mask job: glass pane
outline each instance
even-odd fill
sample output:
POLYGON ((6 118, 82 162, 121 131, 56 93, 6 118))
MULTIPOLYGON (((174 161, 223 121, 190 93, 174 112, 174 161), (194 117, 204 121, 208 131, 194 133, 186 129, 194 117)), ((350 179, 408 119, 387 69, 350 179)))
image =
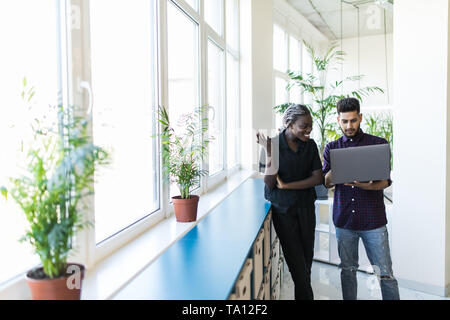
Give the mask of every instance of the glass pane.
POLYGON ((155 139, 150 138, 154 133, 155 84, 154 80, 153 37, 152 29, 156 24, 153 13, 154 6, 151 1, 141 0, 98 0, 90 2, 92 90, 95 98, 93 107, 94 125, 94 142, 111 151, 112 163, 106 168, 101 168, 96 178, 95 193, 96 242, 98 243, 155 211, 159 208, 158 191, 158 171, 155 139))
MULTIPOLYGON (((13 1, 0 1, 0 27, 2 48, 0 52, 0 138, 0 186, 9 186, 9 178, 14 178, 27 173, 23 170, 28 149, 31 145, 32 137, 31 125, 35 118, 46 119, 50 123, 56 121, 56 113, 54 109, 48 107, 57 105, 58 89, 58 45, 56 38, 57 32, 57 11, 54 0, 17 0, 13 1), (21 97, 24 76, 27 78, 28 88, 34 87, 35 94, 30 103, 26 103, 21 97)), ((31 247, 28 243, 17 242, 25 233, 28 227, 24 213, 10 196, 7 201, 1 195, 0 202, 0 254, 3 258, 0 267, 0 283, 31 268, 39 263, 37 255, 33 254, 31 247)))
POLYGON ((289 102, 293 103, 297 103, 298 104, 302 103, 301 90, 299 86, 294 86, 290 89, 289 94, 289 102))
MULTIPOLYGON (((182 115, 194 111, 199 105, 199 55, 198 32, 198 25, 187 16, 169 0, 168 3, 168 80, 169 112, 171 121, 174 125, 182 115)), ((174 184, 171 184, 170 191, 171 196, 175 196, 180 194, 178 187, 174 184)))
POLYGON ((309 73, 312 73, 312 59, 310 53, 307 51, 306 46, 302 46, 302 70, 305 75, 309 73))
POLYGON ((206 0, 205 2, 204 0, 205 19, 208 24, 220 35, 223 35, 223 0, 206 0))
POLYGON ((211 141, 209 149, 209 174, 212 175, 224 169, 223 156, 223 150, 224 146, 223 142, 224 138, 223 130, 224 104, 224 80, 225 76, 224 69, 224 52, 212 42, 208 40, 208 95, 209 105, 214 109, 209 114, 209 133, 215 139, 211 141))
POLYGON ((226 38, 227 44, 233 48, 233 49, 238 50, 239 46, 239 28, 238 11, 239 9, 238 4, 238 0, 226 0, 226 38))
POLYGON ((274 49, 273 47, 274 68, 285 73, 287 69, 287 50, 286 35, 285 31, 275 24, 274 27, 274 49))
MULTIPOLYGON (((312 59, 310 53, 307 51, 306 46, 302 46, 302 73, 305 78, 308 74, 312 74, 312 59)), ((311 95, 312 94, 304 93, 303 100, 305 104, 311 104, 313 100, 313 99, 311 95)))
POLYGON ((289 69, 294 72, 299 72, 300 70, 300 63, 301 59, 300 52, 300 44, 298 40, 291 36, 289 38, 289 69))
MULTIPOLYGON (((284 79, 280 78, 275 78, 275 101, 276 105, 278 105, 283 104, 288 102, 287 90, 286 89, 287 83, 284 79)), ((281 127, 282 125, 282 115, 278 113, 277 112, 275 117, 276 123, 276 127, 277 129, 281 127)))
POLYGON ((198 0, 184 0, 196 11, 198 11, 198 0))
POLYGON ((228 168, 231 168, 238 164, 239 133, 238 131, 239 127, 239 90, 239 62, 231 55, 227 53, 227 160, 228 168))

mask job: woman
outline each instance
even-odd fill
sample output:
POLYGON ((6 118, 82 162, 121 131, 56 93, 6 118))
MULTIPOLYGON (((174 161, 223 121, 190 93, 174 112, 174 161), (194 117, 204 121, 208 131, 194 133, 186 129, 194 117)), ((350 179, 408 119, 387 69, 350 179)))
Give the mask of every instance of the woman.
POLYGON ((284 128, 278 136, 271 139, 258 132, 257 137, 257 143, 261 145, 266 152, 266 166, 264 179, 265 183, 265 198, 272 203, 272 212, 274 227, 280 241, 285 258, 295 286, 295 300, 313 300, 313 293, 311 285, 311 269, 314 252, 314 236, 316 221, 314 204, 316 197, 314 186, 319 185, 323 183, 322 167, 316 143, 310 137, 313 121, 307 106, 297 104, 289 107, 285 112, 283 118, 284 128))

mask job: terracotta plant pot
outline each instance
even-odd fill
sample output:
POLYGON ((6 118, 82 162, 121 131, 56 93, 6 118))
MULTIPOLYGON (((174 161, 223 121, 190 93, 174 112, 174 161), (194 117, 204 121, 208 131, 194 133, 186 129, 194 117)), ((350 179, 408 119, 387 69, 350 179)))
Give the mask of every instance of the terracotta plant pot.
POLYGON ((196 221, 197 217, 197 212, 199 197, 200 196, 192 195, 189 199, 182 199, 181 196, 172 197, 175 213, 176 218, 177 222, 191 222, 196 221))
POLYGON ((26 274, 26 280, 31 291, 33 300, 80 300, 81 296, 81 286, 84 276, 85 268, 83 265, 74 263, 68 263, 66 275, 53 279, 45 278, 42 267, 31 270, 26 274))

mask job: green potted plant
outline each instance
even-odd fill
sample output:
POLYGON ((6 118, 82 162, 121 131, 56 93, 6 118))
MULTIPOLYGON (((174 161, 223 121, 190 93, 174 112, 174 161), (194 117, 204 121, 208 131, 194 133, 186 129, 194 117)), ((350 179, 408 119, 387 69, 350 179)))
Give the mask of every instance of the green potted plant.
MULTIPOLYGON (((19 241, 30 243, 35 253, 39 256, 41 265, 27 272, 26 278, 34 299, 81 299, 81 281, 84 276, 85 267, 80 264, 68 263, 69 254, 73 248, 73 238, 78 231, 89 226, 91 222, 85 220, 82 200, 93 193, 93 180, 96 167, 108 163, 108 152, 92 144, 88 132, 88 120, 74 115, 74 109, 59 106, 51 111, 57 111, 58 120, 50 125, 43 125, 42 119, 35 119, 32 128, 34 138, 27 152, 24 175, 10 179, 10 186, 1 188, 1 192, 5 198, 11 197, 21 208, 28 222, 28 227, 25 234, 19 241)), ((23 92, 22 97, 28 102, 35 93, 33 89, 23 92)))
MULTIPOLYGON (((302 93, 308 94, 312 99, 312 103, 306 105, 309 109, 313 117, 315 123, 319 131, 319 150, 320 156, 322 159, 324 149, 327 143, 338 136, 338 129, 335 122, 336 108, 337 103, 340 99, 351 96, 358 98, 362 103, 362 97, 378 92, 385 93, 380 87, 365 87, 346 93, 338 93, 344 83, 348 82, 357 81, 363 78, 363 75, 351 76, 342 80, 331 83, 327 81, 328 72, 336 68, 336 65, 343 61, 345 52, 338 50, 338 44, 332 44, 323 56, 319 56, 313 47, 306 42, 303 43, 312 59, 314 68, 317 73, 305 73, 289 71, 288 74, 291 80, 286 88, 289 90, 295 86, 299 87, 302 93)), ((329 196, 326 188, 322 186, 317 186, 316 191, 319 199, 325 199, 329 196)), ((274 107, 276 112, 282 114, 292 103, 288 102, 274 107)))
POLYGON ((369 134, 384 138, 386 139, 390 146, 391 154, 391 169, 393 166, 393 121, 392 114, 388 112, 384 112, 380 113, 373 113, 365 114, 364 120, 364 125, 365 131, 369 134))
POLYGON ((177 132, 170 121, 167 110, 163 107, 159 107, 158 114, 158 120, 162 126, 161 135, 162 149, 163 171, 165 179, 177 185, 180 192, 179 196, 172 197, 176 219, 179 222, 191 222, 196 220, 199 196, 191 194, 192 188, 200 183, 200 177, 207 175, 209 171, 201 169, 201 163, 207 152, 207 148, 210 140, 205 138, 204 134, 207 130, 208 118, 203 116, 207 107, 196 108, 194 112, 183 115, 178 122, 178 127, 180 127, 182 132, 177 132))

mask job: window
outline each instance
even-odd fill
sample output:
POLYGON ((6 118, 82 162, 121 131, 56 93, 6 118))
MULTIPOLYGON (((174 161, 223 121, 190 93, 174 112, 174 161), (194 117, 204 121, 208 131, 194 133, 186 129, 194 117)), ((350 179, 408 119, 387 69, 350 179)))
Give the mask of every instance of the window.
POLYGON ((184 0, 196 11, 198 11, 198 0, 184 0))
MULTIPOLYGON (((312 62, 312 58, 308 51, 307 52, 306 46, 302 46, 302 70, 303 76, 306 76, 307 74, 311 74, 313 70, 312 62)), ((310 104, 314 101, 310 94, 305 94, 304 97, 304 103, 306 104, 310 104)))
POLYGON ((239 156, 240 136, 239 132, 240 124, 240 79, 239 56, 239 0, 226 0, 226 43, 227 47, 226 62, 227 67, 226 74, 226 101, 227 141, 227 168, 230 169, 236 168, 239 164, 239 156))
MULTIPOLYGON (((200 104, 199 73, 200 75, 199 58, 199 37, 198 24, 171 1, 168 1, 167 9, 168 31, 168 96, 169 116, 173 125, 184 114, 194 111, 200 104)), ((171 196, 175 196, 179 194, 178 186, 171 184, 171 196)))
MULTIPOLYGON (((59 62, 59 44, 57 40, 58 22, 58 10, 54 0, 15 0, 15 1, 0 1, 0 30, 2 30, 2 49, 0 53, 0 120, 0 147, 2 151, 0 155, 0 186, 8 186, 10 177, 16 177, 24 173, 21 169, 31 141, 30 125, 35 117, 42 118, 44 114, 48 121, 55 121, 57 115, 47 105, 57 105, 57 99, 60 89, 59 74, 61 70, 59 62), (30 103, 25 103, 21 97, 24 76, 29 87, 33 86, 36 93, 30 103)), ((28 224, 22 211, 11 197, 6 202, 2 196, 0 202, 0 253, 5 263, 0 263, 0 283, 17 275, 38 264, 38 257, 32 253, 31 247, 27 244, 17 242, 25 233, 28 224)))
POLYGON ((273 55, 274 63, 274 69, 275 69, 281 72, 287 72, 287 56, 288 56, 287 52, 286 33, 281 27, 274 23, 273 38, 274 36, 274 45, 273 49, 274 51, 273 55))
POLYGON ((239 144, 239 104, 240 106, 239 97, 239 60, 229 53, 227 53, 227 125, 227 160, 228 168, 232 168, 239 164, 239 154, 238 150, 239 144))
POLYGON ((95 186, 95 234, 97 244, 159 209, 159 170, 156 140, 150 137, 155 134, 155 121, 156 91, 153 29, 156 23, 153 13, 154 6, 151 1, 135 0, 97 0, 90 3, 91 57, 92 87, 94 96, 93 115, 94 119, 93 134, 94 142, 110 151, 112 162, 110 166, 100 169, 95 186))
POLYGON ((206 21, 218 35, 222 36, 223 34, 223 0, 205 0, 204 2, 205 18, 206 21))
POLYGON ((291 35, 290 37, 289 35, 289 70, 293 71, 294 72, 298 72, 302 69, 300 68, 301 58, 301 48, 300 43, 296 38, 291 35))
MULTIPOLYGON (((288 82, 284 79, 280 78, 276 78, 275 81, 275 105, 278 105, 283 104, 289 102, 288 99, 288 95, 286 87, 288 82)), ((277 113, 276 116, 276 127, 277 129, 281 127, 282 125, 282 115, 281 115, 277 113)))
POLYGON ((238 13, 239 9, 238 4, 238 0, 226 0, 226 31, 227 43, 232 49, 237 50, 239 49, 239 18, 238 13))
MULTIPOLYGON (((165 105, 174 124, 180 116, 208 103, 215 108, 208 127, 215 139, 210 149, 208 168, 213 176, 202 178, 212 184, 226 178, 226 169, 237 168, 239 163, 239 116, 240 112, 239 83, 239 0, 173 0, 159 1, 137 0, 103 0, 87 1, 82 7, 70 5, 70 1, 40 0, 0 1, 0 30, 12 30, 1 34, 3 48, 0 52, 0 134, 8 139, 0 139, 0 186, 8 186, 8 178, 21 174, 20 165, 31 139, 28 130, 36 115, 45 115, 48 121, 56 121, 57 114, 47 108, 63 101, 81 101, 82 106, 91 111, 93 118, 92 136, 94 143, 110 151, 112 164, 100 168, 95 177, 94 194, 88 214, 95 218, 94 228, 87 229, 75 239, 78 248, 77 257, 95 262, 125 243, 141 230, 161 219, 169 207, 167 196, 168 186, 160 185, 161 171, 159 141, 153 137, 157 129, 156 110, 159 103, 165 105), (25 77, 36 93, 31 104, 25 104, 21 97, 25 77), (160 21, 167 21, 167 26, 158 22, 158 13, 164 14, 160 21), (66 24, 72 13, 73 25, 66 24), (158 39, 168 47, 158 47, 158 39), (69 36, 80 31, 83 36, 69 36), (158 61, 158 52, 164 58, 158 61), (88 99, 91 105, 83 105, 88 99), (86 19, 89 23, 78 24, 86 19), (199 29, 207 23, 209 27, 199 29)), ((40 262, 29 246, 16 241, 25 233, 27 223, 22 212, 12 199, 5 200, 0 196, 0 255, 15 258, 0 266, 0 283, 22 273, 40 262)), ((178 194, 177 186, 170 186, 170 195, 178 194)))
POLYGON ((224 53, 222 49, 217 46, 214 42, 208 40, 208 100, 213 112, 209 114, 209 131, 212 138, 209 147, 209 174, 213 175, 223 170, 224 166, 223 156, 224 146, 223 142, 224 138, 224 129, 223 125, 224 113, 224 90, 225 86, 224 81, 225 77, 224 68, 224 53))
MULTIPOLYGON (((302 57, 301 52, 302 47, 299 40, 297 40, 294 36, 290 35, 289 38, 289 70, 293 71, 293 72, 297 73, 301 71, 301 67, 302 57)), ((302 103, 302 96, 301 89, 297 86, 293 86, 289 92, 289 102, 296 103, 302 103)))

